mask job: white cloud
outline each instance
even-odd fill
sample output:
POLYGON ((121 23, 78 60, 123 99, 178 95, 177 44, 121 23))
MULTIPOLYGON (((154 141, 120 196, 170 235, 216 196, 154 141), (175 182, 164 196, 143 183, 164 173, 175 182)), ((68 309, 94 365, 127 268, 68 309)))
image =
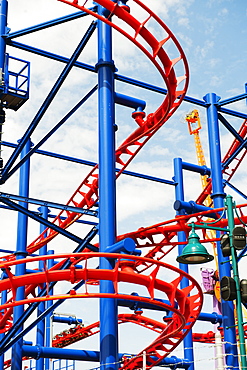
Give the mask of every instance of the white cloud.
MULTIPOLYGON (((224 37, 229 29, 223 28, 225 32, 220 32, 219 25, 208 11, 208 3, 182 0, 155 1, 145 0, 145 4, 153 9, 171 28, 183 45, 189 60, 191 77, 191 89, 193 97, 200 99, 212 89, 230 96, 243 93, 243 83, 239 88, 231 84, 225 73, 230 69, 232 78, 236 78, 239 83, 246 80, 246 56, 242 48, 237 56, 239 63, 230 68, 229 63, 236 38, 224 37), (222 53, 221 45, 225 45, 225 54, 222 53), (197 12, 199 2, 201 8, 197 12), (217 39, 214 33, 217 29, 217 39)), ((174 217, 173 203, 175 198, 173 186, 138 179, 122 175, 117 184, 117 229, 120 234, 160 222, 174 217)), ((176 113, 138 154, 128 169, 149 175, 171 180, 173 175, 173 158, 180 157, 185 161, 197 163, 193 138, 189 134, 186 126, 181 124, 180 119, 194 107, 185 102, 176 113)), ((20 139, 63 69, 64 65, 8 47, 10 53, 31 61, 31 98, 18 112, 7 111, 3 140, 14 142, 20 139)), ((30 195, 41 199, 66 203, 91 168, 53 159, 35 154, 31 161, 31 182, 30 195)), ((64 125, 41 149, 57 152, 97 162, 98 153, 97 92, 93 97, 74 115, 64 125)), ((65 115, 98 81, 95 74, 74 68, 53 103, 40 123, 32 138, 35 143, 65 115)), ((16 40, 65 56, 70 57, 92 19, 88 17, 57 27, 31 34, 16 40)), ((77 10, 54 0, 10 0, 9 5, 9 25, 13 31, 58 17, 77 10)), ((119 73, 153 84, 163 86, 160 76, 148 60, 128 41, 114 33, 114 59, 119 73)), ((147 113, 155 112, 164 97, 117 81, 116 90, 124 94, 140 98, 147 102, 147 113)), ((1 231, 3 248, 15 249, 16 235, 16 214, 12 211, 5 212, 1 209, 1 231)), ((137 126, 131 116, 133 109, 118 107, 116 111, 116 122, 118 126, 117 139, 121 143, 137 126)), ((194 200, 201 191, 200 175, 184 171, 185 200, 194 200)), ((98 313, 92 305, 75 305, 70 302, 65 302, 65 312, 72 310, 78 311, 85 321, 93 322, 98 313)), ((80 56, 80 61, 94 65, 97 59, 96 32, 80 56)), ((67 242, 64 237, 59 237, 49 244, 49 248, 64 252, 73 250, 74 242, 67 242)), ((238 173, 234 179, 234 183, 240 190, 245 191, 246 177, 246 161, 241 164, 238 173)), ((18 193, 18 178, 17 174, 0 188, 8 193, 18 193)), ((214 13, 221 17, 221 27, 225 25, 224 21, 231 13, 230 4, 226 3, 214 13)), ((222 130, 222 153, 226 153, 232 142, 232 135, 226 133, 222 130)), ((206 132, 206 123, 202 117, 203 126, 201 136, 208 166, 208 142, 206 132)), ((89 228, 76 223, 69 230, 79 236, 84 237, 89 228)), ((29 229, 29 242, 39 234, 39 225, 31 221, 29 229)), ((151 23, 150 28, 160 41, 164 37, 162 30, 151 23)), ((242 111, 247 111, 243 100, 228 107, 242 111)), ((5 163, 12 150, 4 147, 3 156, 5 163)), ((229 119, 235 128, 239 127, 239 120, 229 119)), ((136 15, 145 21, 146 12, 141 12, 136 15)), ((130 0, 131 13, 138 9, 130 0)), ((94 339, 91 349, 95 349, 99 343, 94 339)), ((191 273, 198 276, 197 267, 191 269, 191 273)), ((174 264, 175 252, 168 258, 174 264)), ((201 108, 200 116, 205 117, 204 108, 201 108)), ((218 6, 218 2, 213 1, 210 6, 218 6)), ((238 27, 237 22, 226 27, 238 27)), ((169 53, 172 48, 168 43, 166 47, 169 53)), ((130 352, 136 350, 134 342, 130 352)), ((202 330, 208 331, 210 327, 206 326, 202 330)), ((234 195, 240 203, 241 197, 234 195)), ((205 369, 205 361, 200 368, 205 369)), ((33 211, 37 206, 30 206, 33 211)), ((59 292, 64 289, 60 285, 59 292)))

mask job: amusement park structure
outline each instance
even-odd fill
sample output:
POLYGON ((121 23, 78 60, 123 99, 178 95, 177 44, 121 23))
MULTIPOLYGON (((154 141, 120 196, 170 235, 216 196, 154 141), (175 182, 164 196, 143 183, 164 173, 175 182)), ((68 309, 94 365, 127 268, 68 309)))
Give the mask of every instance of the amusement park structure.
MULTIPOLYGON (((57 0, 68 7, 68 15, 13 32, 8 27, 8 0, 0 0, 0 20, 1 30, 0 49, 1 93, 0 126, 7 124, 9 115, 20 115, 33 100, 29 91, 32 78, 30 62, 14 55, 16 50, 41 58, 46 58, 60 64, 60 73, 44 99, 30 123, 21 124, 23 130, 17 144, 5 140, 1 128, 0 149, 8 152, 8 157, 1 154, 0 205, 3 222, 11 222, 11 229, 1 230, 1 256, 0 359, 1 369, 42 369, 63 368, 62 360, 66 360, 66 368, 85 368, 118 369, 149 369, 156 366, 196 370, 194 344, 199 342, 202 352, 205 343, 214 345, 217 369, 247 369, 245 343, 247 328, 243 320, 244 306, 247 302, 247 281, 239 278, 239 267, 246 251, 247 204, 243 204, 246 197, 231 181, 244 160, 247 148, 247 114, 226 108, 226 105, 246 99, 247 93, 223 100, 214 93, 207 93, 202 101, 188 96, 189 70, 186 57, 177 39, 162 20, 140 0, 94 0, 92 7, 87 0, 57 0), (189 163, 174 157, 172 180, 167 180, 130 171, 128 167, 146 145, 178 109, 183 101, 206 110, 210 166, 206 165, 198 134, 201 125, 194 131, 198 156, 198 164, 189 163), (118 201, 116 181, 122 175, 161 183, 174 188, 174 218, 119 235, 116 218, 118 201), (98 154, 95 163, 82 158, 40 149, 64 125, 94 99, 96 94, 98 104, 98 154), (31 184, 38 184, 32 176, 38 168, 30 163, 38 158, 67 162, 66 172, 73 163, 80 166, 71 179, 72 186, 79 177, 80 183, 72 195, 67 193, 68 201, 49 200, 47 195, 31 197, 31 184), (88 27, 69 58, 19 41, 49 29, 78 21, 87 22, 88 27), (113 35, 118 34, 146 58, 151 68, 155 69, 162 87, 122 75, 114 61, 113 35), (83 72, 93 75, 90 91, 77 91, 79 102, 73 102, 73 93, 66 91, 66 98, 60 95, 70 74, 83 72), (203 190, 191 200, 186 199, 184 188, 184 171, 190 171, 202 177, 203 190), (56 108, 62 105, 64 115, 56 124, 52 121, 46 134, 37 140, 36 132, 52 107, 56 108), (121 326, 132 327, 124 341, 128 343, 140 328, 144 334, 136 339, 142 348, 120 351, 121 326), (95 65, 81 62, 81 52, 94 42, 97 34, 97 59, 95 65), (132 108, 128 135, 117 122, 118 110, 132 108), (220 138, 220 125, 232 135, 230 147, 222 154, 220 138), (154 109, 148 111, 148 101, 144 101, 145 91, 159 95, 154 109), (213 259, 204 246, 215 246, 215 270, 207 269, 203 264, 213 259), (199 321, 211 324, 210 330, 196 332, 192 327, 199 321), (202 285, 199 277, 189 270, 189 264, 202 266, 202 285), (237 206, 226 190, 227 186, 244 200, 237 206), (211 311, 203 305, 205 292, 212 297, 213 307, 211 311), (97 345, 89 351, 83 344, 92 337, 97 345), (86 325, 85 312, 92 313, 98 318, 86 325), (115 86, 131 86, 127 94, 120 93, 115 86), (10 245, 15 228, 17 235, 16 248, 10 245), (57 331, 52 323, 59 323, 60 328, 69 325, 69 329, 57 331), (180 357, 174 355, 177 348, 182 348, 180 357), (116 135, 124 140, 116 146, 116 135), (93 168, 86 174, 89 165, 93 168)), ((47 170, 39 185, 49 183, 52 190, 58 189, 57 180, 47 170)), ((195 110, 185 118, 191 124, 200 122, 198 112, 195 110)))

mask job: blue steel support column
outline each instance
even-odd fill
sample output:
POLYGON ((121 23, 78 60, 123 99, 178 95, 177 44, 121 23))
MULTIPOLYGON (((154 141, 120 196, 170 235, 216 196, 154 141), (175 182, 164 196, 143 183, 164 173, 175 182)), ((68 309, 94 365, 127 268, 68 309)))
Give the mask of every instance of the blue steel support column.
MULTIPOLYGON (((1 0, 0 5, 0 31, 1 35, 0 42, 0 72, 4 73, 5 54, 6 48, 6 44, 5 39, 2 37, 5 33, 6 35, 7 20, 8 2, 7 0, 1 0)), ((2 74, 1 77, 2 79, 2 74)))
MULTIPOLYGON (((37 326, 37 330, 36 339, 37 345, 44 346, 45 340, 45 319, 44 319, 39 322, 37 326)), ((44 370, 44 360, 45 359, 41 358, 36 361, 36 370, 44 370)), ((46 219, 48 218, 48 210, 47 206, 43 206, 38 209, 41 212, 41 216, 46 219)), ((46 307, 46 302, 41 302, 38 307, 37 312, 37 316, 38 316, 44 312, 46 307)), ((44 245, 39 251, 39 255, 46 255, 47 253, 47 245, 44 245)), ((43 261, 39 261, 39 270, 43 270, 44 268, 43 261)), ((42 223, 40 226, 40 233, 42 233, 46 228, 42 223)), ((39 293, 41 290, 41 288, 39 288, 39 293)))
MULTIPOLYGON (((223 182, 221 158, 220 137, 218 121, 217 104, 220 98, 215 93, 210 93, 205 96, 204 99, 207 105, 208 134, 209 140, 212 186, 212 193, 211 197, 213 198, 215 208, 219 208, 224 207, 224 200, 225 196, 223 182)), ((238 369, 238 359, 237 352, 236 337, 233 302, 222 300, 222 311, 224 334, 226 361, 227 369, 231 369, 233 368, 238 369)), ((217 249, 220 280, 224 276, 231 276, 230 264, 227 257, 223 257, 219 241, 217 244, 217 249)), ((217 235, 219 238, 219 231, 217 235)))
MULTIPOLYGON (((2 35, 6 34, 7 22, 8 5, 8 1, 6 0, 1 0, 0 3, 0 55, 0 84, 3 82, 4 76, 5 57, 6 51, 6 42, 2 35)), ((3 125, 5 121, 5 113, 3 109, 0 109, 0 171, 2 171, 3 163, 3 161, 1 155, 2 150, 1 148, 3 125)))
MULTIPOLYGON (((16 259, 21 259, 25 258, 27 254, 26 250, 27 242, 27 236, 28 220, 27 216, 19 212, 18 215, 17 236, 16 259)), ((29 185, 30 165, 30 161, 28 161, 20 168, 19 189, 19 193, 21 196, 28 197, 29 193, 29 185)), ((12 355, 11 370, 22 370, 22 353, 23 339, 21 339, 12 347, 12 355)), ((13 313, 13 325, 17 322, 23 313, 25 308, 22 306, 15 306, 13 313)), ((15 274, 16 276, 25 275, 26 271, 26 264, 21 264, 16 266, 15 274)), ((19 287, 16 292, 16 301, 24 299, 25 294, 25 287, 19 287)), ((21 154, 21 158, 25 156, 31 147, 31 140, 29 139, 23 149, 21 154)), ((28 204, 24 202, 19 202, 23 207, 27 209, 28 208, 28 204)))
MULTIPOLYGON (((184 189, 183 180, 182 159, 180 158, 174 158, 174 180, 176 184, 175 187, 175 195, 176 201, 184 201, 184 189)), ((192 331, 190 331, 183 341, 184 345, 184 356, 186 360, 189 360, 190 365, 187 370, 194 370, 194 361, 193 344, 192 331)), ((186 242, 186 234, 182 231, 178 233, 178 242, 184 242, 185 244, 178 244, 178 254, 181 255, 186 242)), ((180 284, 180 286, 182 289, 188 286, 188 279, 183 278, 180 284)), ((184 272, 188 273, 188 265, 179 263, 179 268, 184 272)), ((183 214, 183 211, 176 211, 177 215, 183 214)))
MULTIPOLYGON (((110 26, 102 22, 98 22, 98 56, 99 60, 96 66, 98 73, 99 124, 99 231, 100 251, 104 252, 107 247, 115 243, 116 233, 116 196, 115 173, 115 142, 114 125, 115 121, 114 104, 114 74, 115 68, 112 59, 112 34, 110 26)), ((102 370, 116 370, 118 359, 117 300, 103 297, 100 301, 100 362, 102 370)), ((100 281, 100 293, 114 293, 114 287, 112 281, 100 281)), ((100 265, 100 269, 109 269, 113 268, 112 262, 106 259, 101 258, 100 265)), ((100 5, 98 9, 99 14, 104 15, 106 10, 100 5)))

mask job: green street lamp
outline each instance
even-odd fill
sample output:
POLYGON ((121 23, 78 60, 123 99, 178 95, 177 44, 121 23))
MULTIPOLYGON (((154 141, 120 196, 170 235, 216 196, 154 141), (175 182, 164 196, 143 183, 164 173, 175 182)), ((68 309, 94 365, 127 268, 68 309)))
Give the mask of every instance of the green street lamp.
MULTIPOLYGON (((225 206, 227 214, 228 224, 228 228, 215 227, 210 224, 204 223, 197 226, 205 229, 218 230, 228 234, 221 236, 221 246, 223 257, 231 256, 231 264, 233 273, 233 277, 223 277, 221 280, 221 291, 222 299, 227 300, 236 300, 236 304, 237 322, 239 341, 240 360, 241 364, 241 370, 247 370, 247 364, 245 342, 245 335, 243 325, 243 317, 241 301, 243 300, 247 300, 247 294, 246 281, 241 285, 238 268, 236 250, 240 250, 244 248, 246 244, 246 233, 243 227, 234 227, 234 217, 233 210, 235 206, 231 196, 227 195, 225 202, 225 206), (241 296, 241 288, 242 290, 243 296, 241 296)), ((199 242, 199 237, 195 232, 195 224, 191 223, 192 231, 188 239, 188 243, 184 248, 181 255, 176 258, 178 262, 186 264, 198 264, 208 262, 213 260, 213 256, 209 254, 204 246, 199 242)))
POLYGON ((206 248, 201 244, 199 240, 199 236, 195 233, 195 227, 193 222, 192 225, 192 230, 190 235, 188 238, 188 243, 184 248, 181 255, 176 258, 177 262, 185 264, 196 264, 205 263, 213 260, 214 258, 213 256, 209 254, 206 248))
MULTIPOLYGON (((243 233, 239 231, 239 227, 234 228, 234 218, 233 209, 235 208, 235 204, 231 196, 227 195, 225 202, 226 210, 227 210, 229 233, 229 237, 231 253, 231 257, 233 276, 236 286, 236 303, 237 323, 239 340, 240 360, 241 366, 241 370, 246 370, 247 368, 246 350, 245 345, 245 335, 243 325, 243 316, 241 300, 241 291, 239 275, 238 266, 237 260, 236 249, 242 249, 246 243, 246 241, 243 237, 243 233), (241 248, 238 247, 241 246, 241 248)), ((245 231, 244 236, 245 238, 245 231)))

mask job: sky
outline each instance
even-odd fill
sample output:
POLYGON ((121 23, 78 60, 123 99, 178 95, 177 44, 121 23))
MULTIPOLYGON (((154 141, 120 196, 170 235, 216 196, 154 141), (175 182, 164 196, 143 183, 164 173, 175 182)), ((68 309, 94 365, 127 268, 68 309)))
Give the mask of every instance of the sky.
MULTIPOLYGON (((247 59, 246 42, 247 30, 246 26, 247 6, 245 0, 207 0, 168 0, 142 1, 161 18, 176 37, 183 49, 189 65, 189 85, 187 96, 202 100, 205 95, 212 92, 224 99, 244 93, 247 80, 246 63, 247 59)), ((183 101, 179 109, 148 143, 129 166, 128 170, 169 180, 173 179, 173 159, 179 157, 186 162, 197 163, 193 137, 189 135, 185 115, 197 107, 201 118, 202 128, 200 135, 207 165, 210 166, 206 117, 205 109, 183 101)), ((123 175, 117 180, 117 231, 118 235, 174 218, 174 187, 123 175)), ((15 143, 20 139, 37 112, 64 67, 61 63, 31 54, 9 46, 6 51, 11 55, 31 62, 31 76, 30 99, 16 112, 7 109, 3 137, 4 141, 15 143)), ((92 168, 35 154, 31 160, 30 197, 61 203, 66 203, 87 174, 92 168)), ((97 104, 97 94, 95 94, 40 149, 94 162, 98 161, 97 104)), ((37 143, 97 82, 96 74, 74 68, 68 77, 32 136, 32 143, 37 143)), ((66 57, 70 57, 93 18, 87 17, 41 31, 17 38, 18 42, 34 46, 66 57)), ((56 0, 9 0, 8 26, 12 32, 44 22, 77 11, 71 7, 56 0)), ((114 31, 113 36, 113 59, 119 74, 165 88, 161 77, 143 54, 138 49, 114 31)), ((154 112, 162 101, 162 95, 144 90, 116 81, 116 92, 144 99, 147 103, 146 114, 154 112)), ((16 243, 16 228, 17 216, 15 212, 0 209, 2 223, 0 227, 3 248, 14 250, 16 243)), ((118 129, 116 139, 118 145, 122 143, 135 127, 130 108, 116 106, 116 122, 118 129)), ((129 349, 129 325, 120 332, 120 351, 137 352, 151 334, 143 336, 141 329, 135 327, 135 335, 129 349)), ((80 309, 70 300, 61 308, 63 313, 75 313, 87 323, 97 321, 97 309, 91 310, 92 306, 84 304, 80 309)), ((187 171, 184 175, 185 183, 185 200, 195 200, 201 191, 200 176, 187 171)), ((97 34, 96 31, 78 59, 93 66, 97 63, 97 34)), ((204 369, 206 361, 214 364, 214 352, 210 345, 203 348, 196 343, 196 370, 204 369)), ((74 243, 58 236, 48 247, 58 253, 63 253, 74 249, 74 243)), ((233 185, 244 193, 247 178, 245 161, 241 165, 233 179, 233 185)), ((2 192, 18 194, 18 174, 14 174, 1 188, 2 192)), ((232 136, 221 127, 221 137, 222 157, 233 142, 232 136)), ((98 345, 97 339, 93 337, 72 348, 97 349, 98 345)), ((39 235, 39 225, 31 220, 28 231, 28 243, 39 235)), ((89 226, 71 225, 70 231, 82 237, 88 232, 89 226)), ((245 99, 226 107, 245 113, 247 112, 245 99)), ((198 323, 195 328, 196 332, 213 330, 213 325, 198 323)), ((228 187, 227 191, 239 204, 247 202, 228 187)), ((228 121, 238 130, 243 121, 229 116, 228 121)), ((133 0, 127 1, 132 13, 141 16, 133 0)), ((11 153, 11 149, 3 147, 2 156, 5 164, 11 153)), ((206 296, 204 310, 208 312, 212 309, 211 297, 206 296)), ((200 268, 192 266, 191 275, 200 278, 200 268)), ((92 369, 94 364, 79 364, 78 369, 92 369)), ((168 263, 174 264, 175 255, 168 255, 168 263)), ((161 29, 153 29, 153 32, 162 38, 161 29)), ((182 356, 181 348, 174 352, 174 356, 182 356)), ((208 267, 214 269, 215 265, 213 261, 208 267)), ((65 287, 61 285, 57 289, 62 291, 65 287)), ((64 330, 57 325, 54 330, 64 330)), ((30 209, 34 211, 36 206, 31 205, 30 209)), ((87 6, 93 5, 88 1, 87 6)))

